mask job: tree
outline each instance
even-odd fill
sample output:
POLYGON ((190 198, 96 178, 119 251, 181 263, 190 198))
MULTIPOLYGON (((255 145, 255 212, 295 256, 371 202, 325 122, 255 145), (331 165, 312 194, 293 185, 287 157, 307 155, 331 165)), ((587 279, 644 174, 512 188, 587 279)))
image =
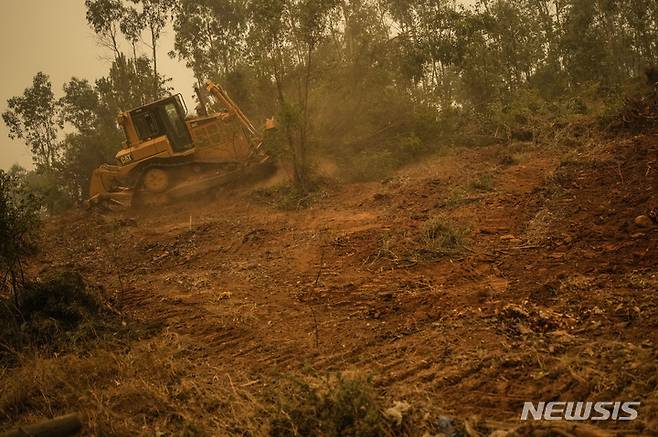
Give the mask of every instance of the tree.
POLYGON ((22 139, 32 152, 33 160, 38 167, 53 169, 61 155, 58 139, 59 126, 57 122, 59 110, 59 106, 54 97, 50 80, 47 74, 40 72, 34 76, 32 86, 26 89, 22 95, 10 98, 7 102, 9 109, 1 115, 9 130, 10 139, 22 139))
POLYGON ((138 12, 135 8, 129 7, 124 9, 124 13, 122 15, 119 26, 122 33, 126 39, 131 45, 132 49, 133 61, 135 64, 137 61, 137 44, 141 37, 142 31, 144 30, 145 24, 143 19, 143 15, 138 12))
POLYGON ((63 86, 64 96, 60 99, 61 119, 75 128, 75 132, 68 132, 61 144, 63 155, 58 170, 58 175, 69 196, 77 202, 86 199, 90 177, 94 169, 104 162, 112 162, 116 153, 121 146, 122 134, 116 125, 116 118, 119 112, 134 108, 150 101, 154 83, 158 85, 159 95, 167 92, 166 81, 163 77, 153 78, 149 58, 139 56, 136 60, 128 59, 122 53, 112 64, 108 76, 100 78, 93 85, 86 80, 73 78, 63 86))
POLYGON ((139 56, 135 62, 122 54, 119 58, 111 64, 109 75, 96 81, 97 90, 102 94, 101 99, 116 110, 113 115, 114 118, 118 113, 153 101, 153 95, 164 95, 170 90, 166 84, 171 80, 160 75, 153 76, 154 71, 148 58, 144 56, 139 56))
POLYGON ((110 161, 120 145, 120 137, 114 121, 119 109, 115 107, 109 108, 107 102, 103 102, 100 94, 97 88, 86 80, 74 78, 63 85, 64 95, 60 100, 62 120, 74 127, 76 131, 68 133, 62 142, 63 156, 58 169, 62 180, 70 197, 77 201, 81 201, 86 197, 88 184, 92 171, 103 162, 110 161))
MULTIPOLYGON (((151 59, 153 70, 153 78, 158 78, 157 45, 162 31, 167 23, 169 16, 174 5, 174 0, 131 0, 136 3, 140 3, 142 7, 141 18, 145 27, 148 31, 150 35, 150 46, 152 54, 151 59)), ((161 88, 157 82, 153 84, 152 94, 153 100, 161 97, 161 88)))
POLYGON ((309 99, 313 78, 314 58, 317 53, 320 43, 327 35, 330 14, 338 6, 336 1, 310 0, 277 0, 273 2, 262 0, 253 0, 250 4, 250 30, 247 44, 254 67, 259 71, 261 76, 272 78, 275 86, 279 105, 280 121, 285 134, 285 139, 292 159, 295 185, 302 190, 308 189, 307 160, 307 153, 310 123, 311 103, 309 99))
POLYGON ((87 9, 86 16, 87 21, 99 38, 101 45, 112 50, 114 54, 116 60, 120 54, 118 39, 119 28, 122 17, 124 13, 124 8, 120 0, 85 0, 85 4, 87 9))
MULTIPOLYGON (((299 81, 299 103, 301 114, 301 119, 299 129, 299 145, 297 153, 301 168, 305 170, 308 135, 310 120, 310 104, 309 99, 313 68, 314 55, 320 43, 326 35, 329 15, 338 3, 326 0, 302 0, 293 6, 293 32, 296 37, 299 48, 303 55, 300 63, 303 70, 302 76, 299 81)), ((304 186, 303 174, 299 182, 304 186)))
POLYGON ((226 77, 236 70, 245 52, 245 40, 247 25, 246 2, 239 2, 231 0, 181 0, 174 11, 175 49, 173 54, 186 61, 188 66, 192 68, 199 81, 208 78, 218 79, 226 77))
POLYGON ((99 98, 97 93, 91 84, 85 79, 80 79, 73 77, 70 81, 63 86, 64 95, 59 101, 61 111, 60 115, 62 121, 70 124, 82 133, 88 133, 97 127, 99 103, 99 98))

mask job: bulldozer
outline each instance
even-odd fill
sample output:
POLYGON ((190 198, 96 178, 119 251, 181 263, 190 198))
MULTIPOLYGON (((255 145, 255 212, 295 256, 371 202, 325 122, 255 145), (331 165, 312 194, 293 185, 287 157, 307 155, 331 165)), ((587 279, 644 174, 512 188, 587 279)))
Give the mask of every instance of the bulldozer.
MULTIPOLYGON (((262 150, 263 137, 221 86, 208 80, 204 88, 196 88, 199 103, 196 116, 188 116, 185 102, 180 94, 173 95, 119 114, 117 121, 124 131, 126 140, 122 148, 115 156, 117 165, 104 164, 93 171, 90 182, 88 204, 125 207, 137 205, 155 205, 209 191, 218 187, 265 176, 273 171, 273 163, 262 150), (209 106, 215 110, 209 112, 209 106)), ((273 119, 268 119, 265 129, 274 129, 273 119)))

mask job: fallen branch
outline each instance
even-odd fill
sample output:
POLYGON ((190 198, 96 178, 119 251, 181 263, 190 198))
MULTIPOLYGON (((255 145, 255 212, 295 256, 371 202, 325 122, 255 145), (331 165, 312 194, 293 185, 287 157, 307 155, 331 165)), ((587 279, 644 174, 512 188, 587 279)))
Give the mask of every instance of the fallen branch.
POLYGON ((58 417, 32 425, 19 427, 1 434, 0 437, 66 437, 75 435, 79 433, 82 427, 82 423, 77 413, 67 415, 58 417))

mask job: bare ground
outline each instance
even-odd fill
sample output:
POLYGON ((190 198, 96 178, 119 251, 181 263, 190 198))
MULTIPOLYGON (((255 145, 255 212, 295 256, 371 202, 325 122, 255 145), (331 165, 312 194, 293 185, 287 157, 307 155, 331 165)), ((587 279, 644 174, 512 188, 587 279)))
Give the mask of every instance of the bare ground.
POLYGON ((404 168, 388 181, 328 186, 304 211, 281 211, 248 192, 226 194, 199 204, 181 203, 150 211, 131 211, 106 215, 79 212, 48 222, 43 251, 30 268, 36 274, 54 269, 79 270, 88 281, 103 285, 124 321, 142 326, 132 341, 97 345, 90 351, 51 357, 24 355, 21 366, 0 373, 0 423, 1 427, 77 410, 84 415, 89 435, 169 434, 258 435, 268 432, 267 412, 275 407, 282 380, 292 377, 324 382, 333 375, 368 375, 386 405, 402 399, 411 405, 411 434, 435 433, 439 414, 495 424, 489 430, 517 427, 523 401, 578 400, 641 400, 638 421, 605 423, 602 428, 636 434, 658 434, 658 327, 657 226, 639 227, 633 219, 658 205, 658 136, 645 135, 596 141, 578 151, 546 150, 526 144, 459 150, 404 168), (460 237, 445 247, 427 230, 439 222, 460 237))

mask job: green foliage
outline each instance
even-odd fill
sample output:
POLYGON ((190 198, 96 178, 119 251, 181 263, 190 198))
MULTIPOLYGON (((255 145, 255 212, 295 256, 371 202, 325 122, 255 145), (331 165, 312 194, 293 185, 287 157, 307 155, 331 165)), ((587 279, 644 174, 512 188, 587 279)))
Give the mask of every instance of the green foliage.
POLYGON ((63 86, 64 95, 56 101, 48 76, 42 73, 35 75, 32 86, 21 95, 8 100, 9 110, 3 114, 3 120, 9 129, 11 138, 21 139, 31 148, 36 169, 23 175, 23 185, 45 200, 44 204, 50 212, 59 212, 85 199, 91 174, 94 169, 104 162, 112 162, 121 145, 122 135, 115 122, 118 112, 139 106, 152 100, 154 83, 158 86, 157 95, 167 93, 166 79, 158 75, 156 80, 148 57, 127 58, 121 53, 113 62, 107 77, 102 77, 93 84, 86 80, 74 77, 63 86), (61 139, 61 127, 70 131, 61 139))
POLYGON ((118 36, 120 22, 124 11, 124 7, 121 0, 85 0, 85 5, 87 9, 86 16, 87 21, 90 26, 99 37, 99 41, 103 46, 112 50, 117 58, 120 54, 118 36))
POLYGON ((119 34, 121 33, 131 45, 133 54, 132 61, 134 70, 138 78, 144 78, 144 74, 139 74, 138 66, 146 64, 137 54, 137 44, 142 38, 142 32, 146 30, 151 38, 149 46, 151 57, 146 63, 152 69, 149 74, 150 78, 148 86, 150 100, 155 100, 163 95, 162 81, 157 67, 158 58, 157 54, 158 42, 162 32, 168 21, 175 4, 175 0, 130 0, 130 3, 140 6, 139 10, 127 4, 122 0, 85 0, 85 5, 87 9, 86 18, 89 25, 95 32, 101 45, 113 51, 115 64, 126 64, 125 54, 120 50, 119 34))
POLYGON ((467 230, 460 227, 442 217, 438 216, 423 223, 420 236, 421 247, 420 252, 433 257, 438 256, 451 255, 459 253, 464 249, 464 240, 467 230))
MULTIPOLYGON (((153 73, 147 58, 141 57, 134 60, 121 55, 113 62, 108 76, 98 79, 94 85, 85 80, 74 78, 64 85, 64 95, 60 100, 61 118, 77 129, 66 135, 62 142, 63 156, 57 172, 62 184, 72 201, 80 201, 86 198, 89 181, 93 169, 106 162, 113 162, 114 156, 121 146, 122 134, 116 126, 116 117, 119 112, 141 105, 151 100, 154 80, 153 73)), ((164 92, 164 79, 159 77, 160 94, 164 92)))
POLYGON ((91 84, 85 79, 79 79, 73 76, 70 81, 63 86, 64 96, 59 100, 60 110, 60 117, 62 122, 70 123, 74 127, 80 132, 87 133, 91 132, 95 127, 98 121, 100 101, 98 94, 91 84))
POLYGON ((3 116, 13 138, 22 138, 32 149, 37 166, 55 169, 63 189, 74 202, 85 197, 89 173, 101 162, 111 160, 119 145, 120 133, 113 124, 117 111, 139 106, 167 93, 167 79, 158 72, 157 50, 162 31, 171 19, 176 37, 172 55, 184 61, 200 82, 208 78, 222 82, 244 111, 258 120, 275 115, 280 129, 268 145, 272 154, 291 163, 299 190, 311 190, 312 154, 336 157, 349 180, 380 179, 398 167, 431 151, 437 143, 472 144, 519 140, 537 143, 573 142, 565 128, 575 122, 616 113, 622 105, 626 85, 647 67, 658 63, 658 3, 635 0, 624 2, 533 0, 482 0, 463 6, 448 0, 365 1, 273 0, 86 0, 87 21, 103 46, 113 51, 113 61, 108 75, 93 83, 74 77, 64 88, 64 97, 56 102, 47 76, 39 72, 23 95, 9 99, 9 109, 3 116), (130 44, 133 56, 127 57, 121 50, 121 36, 130 44), (75 128, 61 139, 58 124, 75 128), (146 46, 148 57, 138 50, 146 46))
POLYGON ((33 78, 33 86, 25 90, 24 94, 8 100, 9 110, 2 115, 12 138, 23 139, 32 151, 36 169, 24 175, 24 185, 43 198, 44 204, 50 212, 58 212, 85 199, 91 174, 94 169, 104 162, 112 162, 121 145, 122 135, 115 122, 118 112, 139 106, 152 100, 154 83, 158 86, 158 95, 168 92, 165 78, 158 76, 156 81, 149 59, 144 56, 129 60, 122 53, 113 62, 107 77, 102 77, 93 84, 84 79, 73 78, 63 86, 64 95, 56 101, 48 77, 40 72, 33 78), (60 139, 62 126, 73 130, 60 139))
MULTIPOLYGON (((244 46, 244 39, 246 28, 246 4, 232 1, 188 0, 181 0, 176 7, 174 16, 175 44, 175 50, 174 55, 186 61, 188 67, 192 69, 196 77, 218 79, 217 74, 225 77, 238 70, 244 46)), ((232 91, 231 96, 236 96, 232 91)))
POLYGON ((250 57, 259 75, 272 78, 278 101, 279 125, 285 139, 286 152, 292 162, 295 184, 302 190, 309 190, 309 182, 307 154, 310 144, 310 132, 313 120, 311 116, 314 101, 311 96, 316 68, 316 59, 319 55, 321 43, 328 37, 327 29, 330 22, 329 17, 337 5, 337 1, 297 0, 280 0, 276 2, 264 2, 260 0, 255 0, 249 3, 249 15, 251 23, 246 39, 250 57))
POLYGON ((294 211, 304 209, 311 205, 319 193, 318 192, 319 184, 316 182, 305 189, 303 189, 296 185, 285 184, 258 190, 254 194, 254 198, 259 201, 282 210, 294 211))
POLYGON ((116 118, 119 111, 125 111, 153 101, 154 86, 156 86, 156 95, 160 96, 170 90, 165 85, 171 80, 159 75, 155 76, 151 66, 151 62, 147 57, 141 56, 136 59, 129 59, 121 53, 113 62, 108 75, 96 81, 96 92, 100 95, 101 103, 106 105, 113 110, 112 121, 116 118))
POLYGON ((97 295, 89 292, 81 276, 74 272, 62 272, 55 275, 47 281, 26 284, 25 288, 19 298, 19 309, 24 320, 28 323, 38 320, 50 320, 54 322, 58 331, 65 331, 75 328, 86 319, 90 319, 97 314, 101 305, 97 295))
POLYGON ((399 165, 399 150, 375 134, 386 128, 391 139, 417 136, 423 144, 434 143, 437 137, 462 139, 465 135, 548 142, 554 140, 561 125, 601 112, 597 98, 607 105, 621 83, 640 72, 643 65, 658 62, 656 6, 634 1, 614 6, 595 1, 513 0, 484 0, 465 8, 448 1, 321 2, 292 0, 235 2, 206 0, 202 2, 183 1, 175 14, 177 55, 187 61, 200 79, 207 77, 224 81, 237 76, 238 102, 252 109, 260 117, 276 114, 282 131, 280 147, 295 166, 305 170, 307 150, 341 157, 350 166, 348 178, 359 180, 377 178, 399 165), (583 92, 596 86, 596 96, 581 98, 583 92))
POLYGON ((363 143, 360 150, 345 148, 334 153, 339 164, 342 177, 349 181, 359 182, 380 180, 389 176, 395 170, 406 164, 412 162, 429 153, 438 150, 429 146, 413 133, 407 136, 403 135, 380 139, 379 146, 363 148, 363 143))
POLYGON ((25 189, 18 176, 18 169, 14 169, 14 174, 8 174, 0 169, 0 292, 7 290, 13 294, 14 301, 18 301, 18 296, 25 283, 24 268, 25 258, 36 250, 35 236, 39 220, 39 203, 33 194, 25 189))
POLYGON ((137 46, 141 38, 141 35, 145 26, 143 15, 138 12, 134 7, 126 7, 120 19, 119 27, 122 34, 131 45, 133 53, 133 60, 137 60, 137 46))
POLYGON ((469 188, 473 190, 485 192, 494 191, 494 179, 492 175, 488 174, 483 174, 469 184, 469 188))
POLYGON ((33 77, 32 87, 26 88, 22 96, 11 97, 7 102, 8 110, 1 115, 9 130, 10 138, 24 140, 31 150, 35 164, 40 167, 53 168, 56 164, 61 154, 61 150, 58 143, 57 102, 54 97, 50 80, 47 74, 40 72, 33 77))
POLYGON ((6 347, 0 352, 0 362, 9 363, 16 360, 21 352, 31 347, 54 352, 68 349, 84 342, 95 339, 102 335, 112 336, 122 329, 114 319, 107 313, 100 289, 86 285, 79 273, 74 272, 59 272, 51 275, 42 280, 24 283, 17 299, 11 302, 0 296, 0 343, 6 347))
MULTIPOLYGON (((169 19, 169 16, 175 4, 175 0, 133 0, 134 3, 141 4, 142 9, 141 14, 137 15, 138 21, 141 17, 143 27, 148 31, 150 37, 151 59, 152 70, 151 95, 153 101, 163 96, 163 90, 159 79, 158 68, 158 57, 157 52, 158 44, 161 34, 169 19)), ((129 35, 129 37, 134 37, 134 35, 129 35)), ((137 63, 137 58, 133 60, 137 63)), ((132 30, 136 32, 137 28, 132 30)), ((139 26, 139 21, 136 26, 139 26)))
POLYGON ((58 213, 70 208, 73 204, 73 200, 67 188, 68 181, 63 178, 63 174, 58 170, 44 169, 38 169, 28 172, 26 172, 21 181, 24 190, 33 195, 39 200, 41 205, 47 209, 49 213, 58 213))
POLYGON ((302 381, 294 381, 282 390, 279 398, 275 400, 278 405, 270 421, 269 435, 278 437, 291 436, 323 435, 328 437, 349 436, 383 436, 391 434, 390 426, 380 413, 381 406, 369 381, 364 379, 347 379, 340 377, 335 381, 324 381, 325 385, 317 387, 302 381))

